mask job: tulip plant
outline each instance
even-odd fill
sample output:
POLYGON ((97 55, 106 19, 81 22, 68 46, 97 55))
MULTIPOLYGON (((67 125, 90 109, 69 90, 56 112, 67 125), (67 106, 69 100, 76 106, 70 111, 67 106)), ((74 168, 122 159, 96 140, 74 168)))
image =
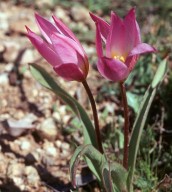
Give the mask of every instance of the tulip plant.
POLYGON ((102 189, 108 192, 133 192, 134 174, 136 161, 141 135, 149 110, 157 89, 164 77, 167 69, 167 63, 164 59, 160 64, 153 80, 145 94, 133 127, 131 133, 129 133, 129 118, 126 92, 124 83, 136 64, 141 54, 157 52, 155 48, 141 41, 140 29, 135 17, 135 10, 133 7, 123 20, 118 15, 113 12, 111 14, 110 24, 92 13, 90 15, 96 26, 96 47, 98 60, 97 65, 98 70, 103 77, 115 83, 119 83, 122 97, 124 113, 124 138, 123 163, 109 161, 103 148, 100 129, 95 100, 89 87, 86 80, 89 69, 89 63, 88 58, 82 46, 71 30, 57 18, 53 16, 54 23, 50 22, 36 13, 35 16, 37 23, 43 38, 34 33, 27 27, 27 36, 33 45, 53 68, 57 75, 68 81, 77 81, 82 83, 87 93, 91 104, 93 114, 94 126, 83 107, 72 97, 64 90, 57 83, 44 69, 36 64, 30 64, 30 70, 34 77, 45 87, 49 89, 59 96, 74 112, 80 119, 83 124, 83 131, 84 141, 83 145, 77 147, 70 161, 70 173, 73 186, 77 188, 76 173, 80 158, 83 157, 88 166, 97 179, 102 189), (103 52, 103 46, 105 49, 103 52))

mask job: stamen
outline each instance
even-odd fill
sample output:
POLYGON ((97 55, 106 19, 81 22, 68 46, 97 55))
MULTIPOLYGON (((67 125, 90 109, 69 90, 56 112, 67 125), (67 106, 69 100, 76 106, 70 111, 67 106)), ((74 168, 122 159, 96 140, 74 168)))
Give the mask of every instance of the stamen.
POLYGON ((122 56, 114 56, 114 59, 117 59, 123 62, 125 61, 124 57, 122 56))

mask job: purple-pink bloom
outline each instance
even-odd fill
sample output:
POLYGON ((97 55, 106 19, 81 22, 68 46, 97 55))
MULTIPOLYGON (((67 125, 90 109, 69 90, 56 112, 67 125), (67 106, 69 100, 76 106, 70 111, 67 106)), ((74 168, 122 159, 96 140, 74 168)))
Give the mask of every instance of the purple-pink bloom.
POLYGON ((110 25, 99 17, 91 13, 90 14, 91 17, 96 24, 96 47, 97 51, 98 59, 97 67, 102 76, 112 81, 116 82, 125 80, 134 67, 138 59, 140 54, 142 54, 156 51, 156 49, 149 45, 141 42, 140 31, 138 24, 135 17, 135 10, 133 7, 128 13, 124 19, 122 19, 117 15, 111 11, 111 20, 110 25), (102 39, 104 42, 106 47, 105 50, 105 55, 104 57, 102 45, 102 39))
POLYGON ((88 59, 84 50, 79 41, 75 36, 71 30, 66 26, 57 18, 54 16, 52 16, 54 20, 55 24, 52 23, 37 14, 35 14, 36 21, 44 39, 43 39, 39 36, 33 32, 27 27, 26 27, 28 32, 27 36, 30 40, 31 42, 34 46, 39 52, 53 67, 53 68, 57 74, 66 80, 70 81, 75 80, 81 82, 85 80, 87 76, 89 68, 89 64, 88 59))

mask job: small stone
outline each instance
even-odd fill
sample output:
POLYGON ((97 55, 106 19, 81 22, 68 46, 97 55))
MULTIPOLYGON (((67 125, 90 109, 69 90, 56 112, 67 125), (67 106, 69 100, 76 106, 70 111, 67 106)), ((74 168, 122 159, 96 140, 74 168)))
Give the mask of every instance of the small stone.
POLYGON ((22 58, 20 62, 22 65, 25 65, 29 63, 33 63, 35 59, 34 57, 33 50, 29 49, 27 49, 22 56, 22 58))
POLYGON ((26 140, 27 141, 22 141, 20 145, 21 150, 23 150, 30 151, 28 150, 32 147, 31 146, 30 142, 26 140))
POLYGON ((67 143, 63 143, 62 146, 63 149, 68 150, 70 147, 71 146, 67 143))
POLYGON ((25 174, 27 178, 27 182, 32 185, 36 187, 38 184, 40 180, 40 178, 37 171, 34 167, 30 166, 27 166, 25 169, 25 174))
POLYGON ((61 157, 65 158, 70 155, 69 154, 69 153, 66 149, 62 149, 62 153, 61 154, 60 153, 61 157))
POLYGON ((53 114, 52 115, 55 120, 59 122, 61 121, 61 117, 59 113, 57 112, 53 112, 53 114))
POLYGON ((24 190, 25 186, 24 185, 24 179, 21 177, 13 177, 12 179, 15 185, 19 187, 21 189, 19 190, 24 190))
POLYGON ((8 31, 9 25, 8 19, 8 15, 6 13, 0 12, 0 22, 1 20, 0 30, 6 32, 4 31, 8 31))
POLYGON ((42 157, 42 163, 47 166, 54 166, 55 165, 55 161, 53 157, 45 155, 45 156, 42 157))
POLYGON ((62 8, 61 7, 57 7, 55 11, 55 15, 60 19, 66 24, 69 24, 71 21, 68 15, 67 16, 67 11, 66 11, 62 8))
POLYGON ((45 138, 49 140, 55 139, 58 133, 57 127, 53 118, 50 117, 50 118, 45 119, 41 124, 38 130, 40 131, 42 137, 45 138))
POLYGON ((13 69, 14 65, 13 63, 9 63, 5 65, 5 71, 8 72, 9 72, 13 69))
POLYGON ((20 163, 14 162, 16 161, 11 161, 11 163, 8 167, 7 173, 7 177, 13 179, 16 177, 21 177, 23 173, 24 167, 24 165, 20 163))
POLYGON ((38 32, 38 28, 36 28, 33 22, 33 21, 26 19, 21 19, 23 20, 18 19, 16 20, 15 20, 12 22, 11 22, 9 27, 11 31, 17 33, 22 34, 26 34, 27 32, 26 28, 25 27, 25 26, 29 26, 33 31, 38 32))
MULTIPOLYGON (((41 157, 41 154, 36 150, 37 151, 34 151, 30 154, 34 157, 30 160, 36 159, 34 160, 39 161, 41 157)), ((31 156, 30 155, 30 157, 31 157, 31 156)))
POLYGON ((55 145, 57 148, 61 148, 62 144, 63 143, 59 140, 58 139, 55 143, 55 145))
POLYGON ((89 10, 86 8, 82 6, 73 6, 71 9, 71 14, 75 21, 79 22, 79 21, 83 22, 88 25, 92 28, 95 28, 95 26, 94 22, 90 19, 89 10))
POLYGON ((89 18, 90 19, 88 8, 87 10, 85 7, 81 6, 73 6, 71 9, 71 14, 75 21, 84 21, 88 19, 89 18))
POLYGON ((38 8, 39 6, 39 9, 44 9, 42 8, 49 7, 50 8, 54 6, 54 1, 52 0, 43 0, 39 1, 41 0, 36 0, 35 4, 38 8))
POLYGON ((11 42, 8 41, 4 43, 4 45, 6 49, 3 55, 4 60, 7 62, 15 62, 13 61, 17 58, 20 48, 20 47, 19 43, 13 41, 11 42))
POLYGON ((4 52, 5 50, 5 46, 1 44, 0 45, 0 54, 4 52))
POLYGON ((53 156, 53 157, 57 156, 57 151, 55 147, 50 146, 50 148, 49 146, 46 150, 47 155, 53 156))
POLYGON ((0 153, 0 169, 1 177, 6 176, 6 172, 8 164, 8 160, 7 159, 4 155, 0 153))
POLYGON ((9 82, 8 74, 7 73, 4 73, 0 74, 0 84, 3 85, 7 85, 9 82))

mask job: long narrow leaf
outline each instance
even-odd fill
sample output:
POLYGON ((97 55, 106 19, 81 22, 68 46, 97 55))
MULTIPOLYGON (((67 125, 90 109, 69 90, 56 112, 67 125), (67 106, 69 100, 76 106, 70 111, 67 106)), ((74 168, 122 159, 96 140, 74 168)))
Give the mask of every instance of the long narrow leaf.
POLYGON ((30 70, 33 76, 40 84, 54 92, 61 100, 71 107, 71 108, 74 112, 82 121, 84 126, 83 125, 83 130, 84 140, 85 144, 91 144, 96 148, 97 148, 97 144, 95 138, 96 138, 94 128, 87 114, 81 105, 72 97, 64 90, 60 87, 54 79, 40 66, 36 64, 30 64, 30 70))
POLYGON ((152 82, 145 94, 140 108, 136 119, 134 124, 130 142, 129 147, 129 157, 128 161, 129 169, 128 184, 129 192, 133 191, 132 190, 132 186, 133 178, 135 167, 138 150, 140 142, 141 135, 147 118, 148 114, 150 108, 155 95, 158 87, 161 82, 164 78, 165 75, 167 71, 167 61, 165 60, 163 60, 160 64, 152 82))
POLYGON ((90 144, 88 145, 83 145, 78 147, 75 151, 71 159, 70 164, 70 174, 73 186, 76 187, 76 179, 75 181, 76 172, 79 162, 80 158, 83 157, 88 158, 93 166, 94 166, 95 172, 94 172, 99 181, 100 181, 101 176, 100 172, 100 168, 102 164, 103 162, 104 164, 104 159, 102 154, 91 145, 90 144))
POLYGON ((101 169, 102 169, 102 173, 104 188, 105 188, 107 192, 113 191, 114 192, 127 192, 127 177, 128 173, 126 169, 120 164, 116 162, 110 163, 109 163, 106 161, 105 161, 101 169))

